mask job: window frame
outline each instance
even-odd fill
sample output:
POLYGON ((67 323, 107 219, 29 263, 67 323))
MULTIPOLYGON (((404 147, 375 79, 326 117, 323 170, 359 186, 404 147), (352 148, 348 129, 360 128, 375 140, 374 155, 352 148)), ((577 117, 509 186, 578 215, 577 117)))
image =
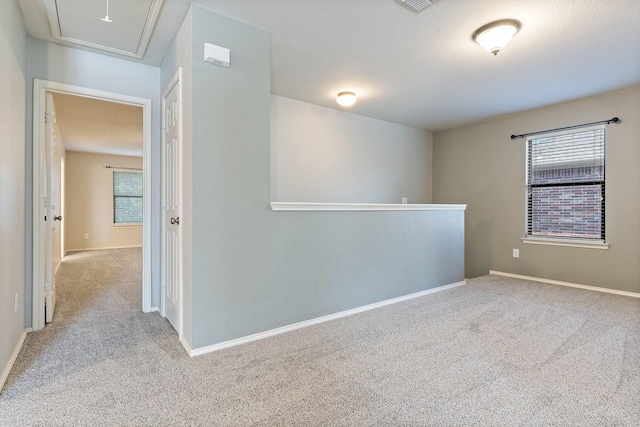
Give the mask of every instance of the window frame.
MULTIPOLYGON (((606 187, 607 155, 607 142, 606 127, 603 125, 595 125, 567 130, 530 135, 525 138, 525 182, 524 201, 525 205, 524 220, 524 236, 521 241, 528 244, 576 247, 581 248, 608 249, 609 245, 606 240, 606 195, 605 191, 606 187), (580 185, 601 184, 602 188, 603 198, 601 206, 602 228, 602 239, 597 239, 574 237, 545 236, 529 235, 530 227, 533 219, 530 220, 531 196, 529 192, 530 188, 533 188, 529 181, 530 179, 530 157, 531 153, 530 146, 531 141, 536 139, 554 137, 585 132, 602 129, 604 141, 604 155, 603 164, 605 172, 603 182, 581 182, 580 185)), ((550 186, 547 184, 543 184, 535 187, 550 186)), ((559 186, 568 186, 571 184, 560 184, 559 186)))
POLYGON ((144 191, 144 184, 143 171, 139 170, 112 168, 112 178, 111 182, 112 196, 112 214, 111 212, 112 226, 115 227, 137 227, 142 226, 144 219, 144 193, 140 196, 120 196, 115 194, 115 173, 132 173, 141 175, 143 189, 144 191), (141 215, 143 219, 139 222, 116 222, 116 197, 126 197, 137 198, 141 199, 142 203, 142 208, 141 215))

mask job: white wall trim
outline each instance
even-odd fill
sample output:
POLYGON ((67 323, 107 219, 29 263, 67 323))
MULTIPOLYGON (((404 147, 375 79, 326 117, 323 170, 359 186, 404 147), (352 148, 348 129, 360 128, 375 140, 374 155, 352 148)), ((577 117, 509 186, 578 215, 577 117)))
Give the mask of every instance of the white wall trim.
POLYGON ((0 376, 0 392, 2 389, 7 379, 21 349, 25 340, 27 333, 32 330, 28 328, 23 331, 17 343, 11 356, 3 370, 0 376))
POLYGON ((200 348, 191 349, 187 342, 182 339, 180 341, 187 352, 191 357, 205 354, 277 335, 321 323, 360 313, 366 311, 397 303, 453 288, 466 284, 465 280, 458 282, 398 297, 340 312, 300 322, 247 336, 200 348))
POLYGON ((555 246, 574 247, 578 248, 599 249, 604 250, 609 249, 609 244, 601 241, 597 242, 591 242, 584 240, 558 239, 546 238, 525 237, 527 238, 521 238, 521 241, 526 244, 543 245, 555 246))
POLYGON ((272 211, 417 211, 466 210, 467 204, 377 204, 355 203, 326 203, 304 202, 271 202, 270 204, 272 211))
POLYGON ((33 171, 33 201, 32 214, 33 240, 32 255, 33 263, 32 270, 33 274, 32 283, 32 329, 37 330, 44 327, 45 320, 41 308, 44 303, 44 283, 40 273, 44 270, 44 254, 41 250, 42 239, 40 227, 41 221, 40 209, 42 197, 42 190, 40 183, 42 176, 39 159, 43 144, 43 119, 45 111, 45 100, 47 92, 68 94, 136 106, 143 108, 143 256, 142 312, 149 312, 152 304, 151 257, 151 221, 152 217, 151 206, 152 197, 151 160, 152 109, 151 99, 138 97, 45 80, 34 79, 33 96, 33 171))
POLYGON ((94 251, 101 250, 120 249, 137 248, 141 248, 144 246, 140 245, 132 245, 130 246, 114 246, 108 247, 90 248, 68 249, 65 250, 65 256, 70 252, 94 251))
POLYGON ((150 308, 149 313, 152 312, 159 312, 160 310, 161 309, 157 306, 155 306, 150 308))
MULTIPOLYGON (((195 356, 194 351, 190 346, 184 336, 180 336, 179 338, 179 342, 180 342, 187 353, 190 357, 191 357, 195 356)), ((201 354, 206 354, 204 353, 198 353, 201 354)))
POLYGON ((613 289, 580 284, 573 283, 535 277, 522 275, 490 270, 489 275, 496 275, 539 282, 576 288, 594 291, 619 295, 637 298, 640 298, 640 293, 638 293, 613 289))

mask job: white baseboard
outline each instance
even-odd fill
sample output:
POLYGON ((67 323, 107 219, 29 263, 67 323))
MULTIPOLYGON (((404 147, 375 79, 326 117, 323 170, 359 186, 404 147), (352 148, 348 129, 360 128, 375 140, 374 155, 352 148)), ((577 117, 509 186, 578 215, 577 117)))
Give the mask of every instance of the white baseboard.
POLYGON ((149 311, 147 313, 155 312, 159 312, 160 311, 159 307, 151 307, 149 311))
POLYGON ((490 270, 488 274, 521 279, 557 285, 583 289, 600 292, 608 293, 636 298, 640 298, 640 293, 619 290, 607 288, 593 286, 573 283, 554 280, 534 277, 516 274, 490 270))
MULTIPOLYGON (((178 339, 189 356, 193 357, 194 356, 193 351, 190 346, 188 342, 185 340, 184 336, 182 336, 178 339)), ((200 353, 203 354, 205 353, 200 353)))
POLYGON ((324 316, 296 323, 270 330, 247 336, 200 348, 191 349, 187 342, 181 339, 181 343, 187 352, 191 357, 205 354, 277 335, 321 323, 352 315, 374 309, 412 299, 433 293, 457 287, 466 284, 466 281, 462 281, 395 298, 324 316))
POLYGON ((94 251, 101 250, 118 249, 137 248, 141 248, 144 246, 140 245, 134 245, 130 246, 116 246, 108 247, 90 248, 70 249, 66 249, 65 252, 65 256, 70 252, 94 251))
POLYGON ((3 370, 0 376, 0 391, 1 391, 6 381, 15 362, 25 340, 27 333, 32 330, 29 328, 24 330, 18 341, 10 358, 3 370))

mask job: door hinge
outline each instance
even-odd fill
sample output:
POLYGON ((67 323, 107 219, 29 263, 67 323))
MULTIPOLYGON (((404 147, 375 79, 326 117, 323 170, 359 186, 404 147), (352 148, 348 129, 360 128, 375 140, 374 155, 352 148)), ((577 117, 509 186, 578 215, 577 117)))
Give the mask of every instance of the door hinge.
POLYGON ((46 124, 47 124, 51 123, 53 118, 53 114, 51 113, 45 113, 45 117, 44 119, 46 124))

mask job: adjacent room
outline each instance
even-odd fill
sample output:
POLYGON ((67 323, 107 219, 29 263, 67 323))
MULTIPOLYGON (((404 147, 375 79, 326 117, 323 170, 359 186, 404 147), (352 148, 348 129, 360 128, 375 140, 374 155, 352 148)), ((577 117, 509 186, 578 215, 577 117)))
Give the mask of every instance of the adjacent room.
POLYGON ((5 215, 0 236, 0 425, 391 425, 636 425, 640 417, 640 180, 638 135, 640 131, 640 5, 633 0, 572 2, 440 0, 323 1, 313 0, 9 0, 0 5, 0 49, 3 79, 0 89, 0 199, 5 215))

